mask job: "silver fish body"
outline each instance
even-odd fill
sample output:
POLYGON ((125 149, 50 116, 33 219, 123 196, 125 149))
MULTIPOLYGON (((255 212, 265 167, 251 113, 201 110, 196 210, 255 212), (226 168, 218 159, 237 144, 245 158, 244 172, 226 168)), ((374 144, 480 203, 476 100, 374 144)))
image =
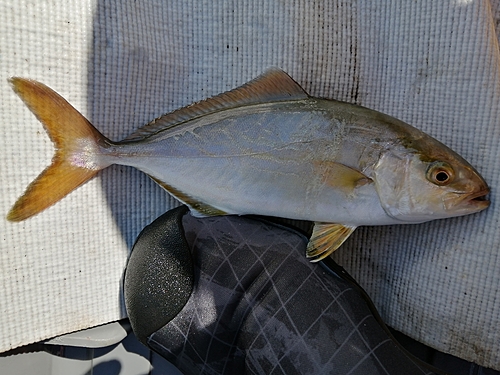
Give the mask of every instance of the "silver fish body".
POLYGON ((164 131, 137 142, 120 144, 101 151, 106 163, 129 165, 137 168, 158 180, 166 182, 173 190, 186 192, 192 201, 203 202, 227 214, 256 214, 325 222, 340 222, 352 225, 394 224, 398 221, 388 216, 382 208, 373 183, 366 183, 356 187, 350 180, 345 182, 345 174, 357 176, 358 172, 370 178, 385 148, 394 140, 394 136, 384 123, 371 122, 363 124, 364 117, 352 112, 358 108, 345 103, 309 98, 298 101, 259 104, 231 109, 202 117, 164 131))
POLYGON ((487 207, 489 202, 483 198, 489 191, 486 183, 473 167, 453 151, 421 131, 394 118, 366 108, 338 101, 310 97, 284 71, 273 70, 239 88, 166 115, 141 128, 124 141, 112 142, 104 137, 86 120, 53 91, 37 82, 13 79, 13 87, 30 108, 44 123, 58 149, 52 166, 31 185, 9 214, 10 220, 21 220, 40 211, 91 177, 99 170, 113 164, 132 166, 148 174, 171 194, 189 206, 193 215, 204 216, 227 214, 253 214, 275 216, 316 222, 307 255, 315 260, 322 259, 341 245, 357 226, 414 223, 477 212, 487 207), (60 188, 61 192, 41 204, 35 199, 39 191, 47 193, 54 174, 75 174, 74 182, 60 188), (58 124, 51 120, 54 113, 68 113, 68 122, 81 124, 72 126, 73 135, 62 135, 58 124), (50 102, 56 102, 53 112, 45 113, 50 102))

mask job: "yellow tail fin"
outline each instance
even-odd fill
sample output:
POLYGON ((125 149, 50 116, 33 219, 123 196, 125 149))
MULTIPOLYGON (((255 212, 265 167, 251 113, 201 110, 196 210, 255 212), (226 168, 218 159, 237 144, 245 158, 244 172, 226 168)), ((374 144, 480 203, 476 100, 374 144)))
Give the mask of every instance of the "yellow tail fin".
POLYGON ((54 143, 56 151, 51 165, 46 169, 30 184, 25 192, 18 200, 8 214, 7 219, 11 221, 21 221, 38 213, 52 205, 94 176, 101 169, 108 165, 99 165, 97 152, 100 146, 110 142, 103 136, 74 108, 63 98, 47 86, 35 81, 21 78, 11 78, 10 82, 14 90, 29 108, 43 124, 49 136, 54 143))

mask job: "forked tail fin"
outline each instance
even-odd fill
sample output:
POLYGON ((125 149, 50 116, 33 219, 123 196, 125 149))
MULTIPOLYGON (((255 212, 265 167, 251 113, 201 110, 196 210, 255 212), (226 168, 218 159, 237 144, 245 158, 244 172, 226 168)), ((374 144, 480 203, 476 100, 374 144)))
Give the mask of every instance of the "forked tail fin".
POLYGON ((7 219, 11 221, 22 221, 38 213, 52 205, 94 176, 101 169, 105 168, 108 164, 103 165, 99 161, 98 151, 100 147, 110 142, 94 128, 91 123, 63 98, 47 86, 35 81, 21 78, 12 78, 9 80, 13 89, 36 116, 43 124, 56 149, 51 165, 47 168, 32 182, 7 215, 7 219))

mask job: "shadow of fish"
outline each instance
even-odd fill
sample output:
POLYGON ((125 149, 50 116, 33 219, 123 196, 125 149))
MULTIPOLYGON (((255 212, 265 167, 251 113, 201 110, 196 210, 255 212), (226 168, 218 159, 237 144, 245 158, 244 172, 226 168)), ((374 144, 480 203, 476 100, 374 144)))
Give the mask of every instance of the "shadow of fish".
POLYGON ((19 78, 10 79, 13 89, 44 125, 56 148, 52 163, 27 189, 6 217, 12 221, 22 221, 42 211, 94 176, 98 171, 112 164, 132 166, 146 173, 173 196, 187 205, 195 216, 238 214, 268 215, 316 222, 306 255, 314 261, 321 260, 339 247, 358 226, 415 223, 478 212, 488 207, 489 203, 484 197, 490 192, 483 178, 460 156, 436 140, 413 127, 387 115, 362 107, 342 102, 311 97, 291 78, 281 70, 271 69, 261 76, 238 88, 167 114, 144 126, 121 142, 113 142, 106 138, 63 98, 40 82, 19 78))

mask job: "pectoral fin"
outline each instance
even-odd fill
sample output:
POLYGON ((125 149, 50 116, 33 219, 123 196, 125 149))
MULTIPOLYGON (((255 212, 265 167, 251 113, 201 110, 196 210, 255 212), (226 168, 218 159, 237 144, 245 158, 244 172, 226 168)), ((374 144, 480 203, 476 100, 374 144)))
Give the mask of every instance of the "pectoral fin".
POLYGON ((316 222, 314 226, 312 235, 308 244, 306 252, 306 257, 311 258, 311 262, 316 262, 321 260, 328 256, 341 246, 344 242, 353 232, 356 228, 356 226, 352 226, 332 223, 320 223, 316 222))
POLYGON ((355 189, 359 187, 373 182, 371 179, 358 170, 336 162, 322 160, 324 161, 316 161, 314 165, 316 172, 322 176, 326 184, 345 193, 347 195, 353 194, 355 189))

